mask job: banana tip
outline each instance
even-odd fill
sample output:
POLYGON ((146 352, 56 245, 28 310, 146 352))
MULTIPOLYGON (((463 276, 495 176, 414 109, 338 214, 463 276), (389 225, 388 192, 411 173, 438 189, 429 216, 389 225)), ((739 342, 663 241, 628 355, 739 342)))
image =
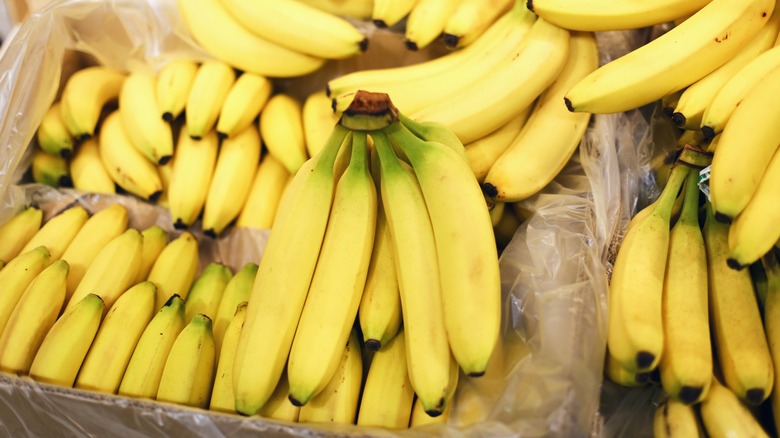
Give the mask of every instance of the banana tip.
POLYGON ((498 194, 498 190, 493 184, 489 183, 483 183, 482 186, 482 190, 484 194, 490 198, 494 198, 499 195, 498 194))
POLYGON ((381 342, 375 339, 369 339, 365 341, 365 346, 368 350, 373 351, 378 351, 380 350, 382 345, 381 342))
POLYGON ((368 48, 369 44, 369 39, 366 37, 359 42, 359 47, 361 52, 365 52, 368 48))
POLYGON ((526 6, 530 11, 534 12, 533 0, 527 0, 526 5, 526 6))
POLYGON ((426 410, 425 413, 429 416, 433 418, 437 417, 441 415, 442 415, 443 411, 442 409, 429 409, 431 410, 426 410))
POLYGON ((73 182, 70 176, 66 175, 64 175, 59 178, 58 185, 61 187, 73 187, 73 182))
POLYGON ((703 387, 683 386, 678 394, 678 398, 682 403, 690 405, 697 401, 703 392, 703 387))
POLYGON ((174 228, 180 230, 187 229, 188 227, 181 218, 177 218, 173 224, 174 228))
POLYGON ((713 128, 709 126, 703 126, 701 129, 702 133, 704 137, 707 141, 711 141, 715 136, 715 132, 713 128))
POLYGON ((378 28, 386 28, 388 27, 387 23, 384 20, 380 19, 374 19, 373 21, 374 25, 378 28))
POLYGON ((76 136, 75 137, 76 142, 79 143, 83 142, 90 139, 92 136, 92 135, 88 133, 84 133, 76 136))
POLYGON ((569 98, 565 97, 564 96, 564 101, 565 105, 568 110, 568 111, 573 112, 575 111, 573 106, 569 98))
POLYGON ((72 149, 62 149, 60 152, 60 154, 61 158, 65 159, 69 159, 72 157, 73 153, 72 149))
POLYGON ((637 354, 636 358, 636 362, 638 369, 645 370, 651 367, 655 361, 656 356, 649 352, 642 351, 637 354))
POLYGON ((209 237, 213 239, 216 239, 218 234, 217 233, 213 228, 209 228, 209 229, 204 230, 204 234, 209 237))
POLYGON ((158 161, 158 164, 162 166, 166 165, 172 159, 172 155, 165 155, 167 156, 160 157, 158 161))
POLYGON ((151 202, 157 202, 160 198, 162 196, 163 192, 162 190, 158 190, 150 195, 147 199, 151 202))
POLYGON ((305 403, 303 403, 299 401, 291 394, 288 395, 288 399, 294 406, 298 407, 302 407, 305 403))
POLYGON ((764 389, 760 388, 754 388, 746 391, 745 397, 745 401, 751 405, 757 406, 763 402, 765 398, 765 393, 764 389))
POLYGON ((413 51, 418 51, 419 49, 418 44, 413 41, 408 40, 404 40, 404 44, 407 49, 413 51))
POLYGON ((732 222, 732 218, 728 215, 724 214, 725 213, 716 212, 714 218, 719 222, 729 224, 732 222))
POLYGON ((741 270, 743 269, 747 266, 740 263, 740 262, 733 258, 728 258, 727 261, 727 265, 732 269, 737 270, 741 270))
POLYGON ((174 118, 172 113, 170 112, 164 112, 162 115, 162 119, 165 121, 170 123, 173 122, 174 118))
POLYGON ((485 370, 480 371, 470 372, 467 375, 472 378, 476 378, 484 376, 485 372, 485 370))
POLYGON ((687 119, 682 113, 678 112, 674 112, 671 117, 672 122, 678 127, 680 128, 684 128, 686 123, 687 119))
POLYGON ((445 46, 452 49, 457 48, 457 47, 459 43, 460 37, 456 35, 445 33, 443 36, 445 46))

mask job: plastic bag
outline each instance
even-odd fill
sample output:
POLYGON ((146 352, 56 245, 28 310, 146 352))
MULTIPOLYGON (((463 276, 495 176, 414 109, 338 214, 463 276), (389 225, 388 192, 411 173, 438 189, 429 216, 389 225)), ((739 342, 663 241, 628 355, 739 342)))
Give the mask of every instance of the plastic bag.
MULTIPOLYGON (((614 234, 621 229, 632 206, 625 203, 636 195, 636 155, 647 128, 636 114, 594 116, 579 152, 556 179, 539 194, 519 204, 532 215, 518 230, 500 258, 504 310, 501 361, 505 372, 497 378, 461 379, 448 425, 396 431, 330 425, 286 424, 263 419, 218 414, 147 401, 110 396, 35 383, 28 378, 0 376, 0 427, 5 436, 48 436, 53 429, 67 435, 178 436, 186 431, 191 436, 251 436, 259 433, 284 436, 337 435, 414 435, 564 437, 601 436, 603 419, 598 412, 606 337, 607 275, 614 234)), ((175 58, 207 59, 207 55, 192 41, 176 11, 176 0, 67 0, 43 9, 24 22, 0 59, 0 157, 0 222, 30 202, 40 202, 50 212, 76 201, 90 208, 105 202, 124 202, 131 210, 131 225, 158 223, 174 234, 165 210, 126 197, 76 196, 74 191, 15 185, 26 168, 25 154, 38 126, 69 70, 82 65, 67 62, 75 50, 85 54, 97 62, 120 70, 156 69, 175 58)), ((363 23, 372 40, 366 55, 343 61, 332 61, 310 76, 280 81, 281 88, 302 94, 322 87, 330 77, 359 68, 411 63, 439 54, 436 48, 416 53, 405 52, 397 34, 398 50, 392 50, 392 37, 363 23), (391 53, 377 52, 376 46, 390 48, 391 53)), ((245 261, 259 262, 268 230, 233 230, 217 243, 204 244, 201 263, 217 259, 235 268, 245 261)), ((611 32, 598 35, 604 62, 636 46, 641 34, 611 32)))

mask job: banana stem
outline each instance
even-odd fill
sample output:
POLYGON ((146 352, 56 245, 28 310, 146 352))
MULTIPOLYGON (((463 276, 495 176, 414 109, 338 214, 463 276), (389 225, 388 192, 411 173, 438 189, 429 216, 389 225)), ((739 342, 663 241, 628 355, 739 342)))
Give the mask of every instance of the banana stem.
POLYGON ((313 159, 318 160, 316 168, 321 166, 333 168, 333 164, 335 161, 339 151, 347 136, 352 134, 351 131, 339 125, 335 125, 331 133, 324 146, 320 151, 313 159))
POLYGON ((689 172, 685 184, 685 190, 682 210, 680 218, 681 222, 698 226, 698 212, 699 194, 698 181, 694 172, 689 172))
POLYGON ((659 215, 668 222, 671 220, 671 215, 674 204, 679 194, 680 189, 683 183, 690 172, 690 167, 686 165, 682 165, 678 163, 673 168, 668 182, 657 201, 657 205, 652 214, 659 215))
POLYGON ((368 171, 367 154, 367 133, 364 131, 353 131, 353 142, 350 160, 350 164, 356 166, 365 171, 368 171))
POLYGON ((395 153, 388 137, 385 133, 381 131, 372 132, 372 138, 374 141, 375 148, 379 156, 379 160, 382 171, 387 171, 388 167, 397 159, 395 153))

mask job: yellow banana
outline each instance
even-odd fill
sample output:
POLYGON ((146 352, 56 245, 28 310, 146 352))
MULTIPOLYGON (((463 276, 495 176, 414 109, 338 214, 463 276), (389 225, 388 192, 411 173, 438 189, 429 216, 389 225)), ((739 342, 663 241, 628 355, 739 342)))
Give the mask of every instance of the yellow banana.
POLYGON ((332 14, 340 16, 356 18, 360 20, 366 20, 370 18, 373 6, 373 0, 297 0, 303 3, 305 3, 332 14))
POLYGON ((419 399, 415 399, 412 409, 409 426, 410 428, 421 427, 433 424, 446 424, 449 418, 450 411, 452 410, 452 403, 448 403, 443 413, 435 417, 432 417, 426 413, 419 399))
POLYGON ((102 109, 108 103, 118 98, 123 83, 125 79, 125 74, 100 66, 93 66, 76 71, 67 79, 60 98, 60 108, 61 118, 71 135, 75 138, 77 142, 85 140, 95 134, 102 109))
POLYGON ((301 408, 292 404, 289 399, 289 383, 285 371, 282 375, 276 388, 271 396, 263 407, 258 413, 259 417, 270 418, 292 422, 297 422, 300 414, 301 408))
POLYGON ((268 151, 272 155, 286 167, 290 173, 296 173, 307 159, 302 114, 302 106, 295 98, 289 95, 279 93, 270 98, 260 116, 259 126, 262 140, 268 151))
POLYGON ((156 86, 156 77, 152 74, 140 72, 132 72, 124 81, 119 97, 119 112, 123 126, 133 146, 151 162, 157 164, 165 164, 170 160, 173 154, 173 136, 170 125, 158 116, 161 111, 157 105, 156 86))
POLYGON ((487 175, 490 168, 518 135, 526 123, 535 104, 531 104, 520 112, 512 119, 504 125, 491 133, 481 138, 464 145, 466 154, 470 165, 478 181, 481 183, 487 175))
MULTIPOLYGON (((764 315, 763 322, 769 348, 772 359, 774 372, 775 375, 780 375, 780 265, 776 256, 776 252, 775 251, 763 257, 762 262, 766 275, 766 294, 764 302, 764 315)), ((778 390, 778 381, 776 380, 770 396, 772 415, 776 422, 780 419, 780 393, 778 390)))
POLYGON ((55 102, 47 111, 43 119, 36 132, 36 138, 38 146, 46 153, 64 158, 69 158, 72 156, 74 147, 74 140, 64 123, 61 115, 60 102, 55 102))
POLYGON ((115 184, 109 173, 106 169, 100 156, 99 143, 97 139, 93 138, 80 143, 69 165, 69 172, 75 189, 88 192, 111 194, 116 194, 116 189, 115 184))
POLYGON ((170 182, 167 195, 168 202, 174 227, 181 229, 189 227, 196 221, 206 201, 218 154, 218 141, 216 133, 212 130, 200 140, 194 140, 184 132, 180 133, 170 182))
POLYGON ((714 378, 707 396, 702 402, 700 410, 703 424, 708 436, 714 438, 745 437, 768 438, 769 436, 764 430, 748 408, 727 388, 714 378))
POLYGON ((183 60, 173 60, 162 67, 157 77, 156 86, 156 100, 159 114, 164 121, 171 122, 179 116, 185 108, 187 99, 193 82, 198 69, 198 64, 192 61, 183 60))
POLYGON ((612 381, 622 386, 631 387, 645 385, 651 380, 651 373, 646 371, 632 371, 628 370, 611 354, 607 351, 607 357, 605 363, 605 375, 612 381))
POLYGON ((193 284, 185 300, 185 321, 191 321, 196 314, 203 314, 216 321, 218 309, 226 287, 231 280, 233 275, 229 267, 217 262, 212 262, 205 267, 193 284))
POLYGON ((0 284, 2 284, 4 292, 0 296, 0 335, 6 326, 14 309, 27 288, 39 274, 49 265, 50 255, 45 246, 40 246, 30 251, 23 253, 8 262, 0 272, 0 284))
POLYGON ((419 0, 375 0, 371 14, 371 18, 374 24, 380 28, 384 28, 393 26, 407 16, 419 0))
POLYGON ((653 421, 653 438, 697 437, 702 436, 703 432, 701 429, 695 408, 680 401, 670 397, 655 409, 653 421))
POLYGON ((216 126, 217 133, 222 138, 229 138, 243 132, 253 123, 270 97, 272 90, 272 82, 266 77, 252 73, 242 73, 229 90, 221 107, 216 126))
POLYGON ((504 13, 508 11, 516 2, 513 0, 462 0, 448 19, 443 29, 444 39, 445 44, 451 48, 455 48, 467 46, 480 36, 492 24, 504 13))
POLYGON ((66 209, 52 217, 50 217, 22 249, 19 253, 23 254, 39 246, 46 246, 51 256, 51 261, 59 259, 73 240, 89 217, 89 213, 80 205, 75 205, 66 209))
POLYGON ((198 239, 189 232, 185 231, 166 245, 157 258, 146 280, 153 282, 156 286, 157 290, 155 309, 159 309, 173 294, 178 294, 182 299, 186 299, 187 295, 198 272, 199 265, 198 246, 198 239))
POLYGON ((284 190, 292 176, 284 165, 270 154, 265 154, 261 159, 246 200, 236 221, 238 227, 271 228, 273 224, 279 202, 283 195, 284 190))
POLYGON ((222 342, 225 333, 236 312, 237 307, 244 302, 248 302, 257 275, 258 265, 252 262, 248 262, 240 269, 239 269, 226 285, 225 289, 219 304, 213 324, 213 333, 218 358, 221 350, 222 342))
POLYGON ((414 51, 424 48, 440 36, 448 20, 452 15, 462 0, 419 0, 408 14, 405 29, 404 38, 404 42, 407 48, 414 51))
POLYGON ((0 260, 7 264, 20 253, 27 243, 40 229, 43 218, 43 213, 40 208, 33 206, 26 206, 17 212, 0 226, 0 260))
MULTIPOLYGON (((235 361, 235 353, 241 329, 243 325, 246 314, 247 302, 242 302, 237 307, 223 336, 223 340, 222 345, 218 351, 218 355, 216 373, 209 405, 209 410, 229 413, 235 413, 235 401, 233 387, 233 369, 235 361)), ((286 391, 284 395, 286 398, 286 391)))
POLYGON ((317 91, 308 95, 302 106, 302 122, 306 149, 308 156, 312 157, 316 155, 325 144, 334 125, 338 123, 339 117, 333 110, 331 106, 331 100, 327 95, 325 91, 317 91))
POLYGON ((58 155, 51 155, 39 149, 35 149, 31 166, 32 177, 35 182, 55 187, 72 187, 73 183, 69 173, 69 168, 68 163, 65 159, 58 155))
POLYGON ((235 72, 231 66, 223 62, 217 61, 206 61, 200 65, 192 84, 185 107, 186 125, 186 133, 195 140, 200 140, 210 132, 215 125, 224 102, 235 81, 235 72))
POLYGON ((138 283, 146 280, 157 258, 169 241, 167 232, 157 225, 153 225, 141 231, 143 244, 142 245, 141 260, 135 282, 138 283))

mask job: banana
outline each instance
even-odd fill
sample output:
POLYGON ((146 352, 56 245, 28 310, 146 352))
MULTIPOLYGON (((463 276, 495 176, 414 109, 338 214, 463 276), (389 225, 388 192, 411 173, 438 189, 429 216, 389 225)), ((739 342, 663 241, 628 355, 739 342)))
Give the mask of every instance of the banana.
POLYGON ((136 278, 135 284, 146 280, 156 260, 169 241, 167 232, 158 225, 153 225, 141 231, 142 237, 142 244, 141 261, 136 278))
POLYGON ((222 0, 221 3, 234 19, 255 35, 287 49, 315 57, 329 59, 342 59, 360 54, 367 48, 368 38, 347 20, 295 0, 222 0))
MULTIPOLYGON (((444 409, 445 395, 449 387, 450 347, 448 343, 447 317, 445 309, 447 294, 444 290, 444 270, 437 254, 437 243, 434 238, 436 230, 432 224, 433 212, 429 218, 424 191, 411 168, 396 157, 386 135, 380 132, 372 135, 379 155, 381 170, 380 176, 382 201, 386 216, 397 273, 405 335, 406 354, 411 385, 427 412, 433 416, 440 414, 444 409)), ((456 342, 458 333, 451 333, 451 342, 456 342)), ((464 317, 457 313, 451 316, 458 318, 464 317)), ((449 310, 458 310, 454 304, 449 310)), ((475 330, 474 335, 480 334, 480 330, 475 330)), ((459 297, 449 296, 453 300, 459 297)))
POLYGON ((392 237, 381 203, 379 203, 378 208, 374 245, 368 270, 365 286, 358 311, 359 323, 363 337, 365 348, 374 351, 378 351, 390 341, 397 333, 401 324, 401 306, 392 237))
POLYGON ((216 320, 219 307, 226 287, 233 277, 233 274, 229 267, 217 262, 212 262, 205 267, 193 284, 185 300, 185 321, 191 321, 194 316, 198 314, 204 314, 214 321, 216 320))
POLYGON ((175 340, 165 363, 156 397, 160 401, 207 409, 215 375, 215 346, 213 337, 211 320, 206 315, 196 315, 186 326, 175 340))
POLYGON ((702 401, 700 410, 704 427, 708 436, 713 438, 746 437, 768 438, 769 436, 764 430, 748 408, 727 388, 714 377, 707 397, 702 401))
POLYGON ((629 225, 615 262, 609 292, 608 349, 623 368, 630 372, 653 370, 660 361, 664 345, 663 316, 663 287, 669 247, 671 212, 681 186, 689 173, 689 167, 680 163, 673 168, 669 181, 656 202, 635 216, 629 225))
POLYGON ((417 51, 427 46, 440 36, 448 20, 452 15, 462 0, 418 0, 408 15, 405 28, 404 39, 404 43, 409 50, 417 51))
POLYGON ((47 111, 43 119, 36 132, 37 145, 45 152, 52 155, 59 156, 66 159, 72 156, 74 148, 74 140, 64 123, 61 115, 60 102, 55 102, 47 111))
POLYGON ((213 334, 218 358, 221 350, 222 342, 224 335, 240 304, 244 302, 248 302, 257 275, 258 265, 252 262, 248 262, 240 269, 236 273, 227 284, 221 299, 219 303, 213 325, 213 334))
POLYGON ((39 149, 35 149, 31 166, 32 177, 35 182, 55 187, 72 187, 73 183, 69 173, 69 168, 68 163, 65 159, 58 155, 51 155, 39 149))
POLYGON ((445 24, 443 30, 445 45, 451 48, 463 47, 469 45, 476 39, 492 24, 503 14, 507 12, 516 2, 513 0, 463 0, 456 8, 445 24))
POLYGON ((196 237, 186 230, 175 239, 168 243, 158 256, 149 273, 147 280, 152 282, 156 285, 157 293, 155 309, 159 309, 172 295, 176 294, 185 299, 197 275, 199 266, 198 241, 196 237))
POLYGON ((156 314, 145 328, 138 341, 129 360, 118 389, 118 394, 131 397, 152 399, 156 397, 164 366, 174 343, 180 333, 186 325, 184 315, 184 301, 177 295, 173 295, 169 299, 156 314))
POLYGON ((670 397, 655 409, 653 421, 653 437, 658 438, 691 437, 698 437, 703 435, 694 407, 670 397))
POLYGON ((88 294, 93 293, 101 296, 105 303, 105 311, 109 311, 112 306, 125 291, 134 284, 140 265, 143 241, 141 233, 135 229, 129 228, 121 234, 115 237, 102 247, 84 273, 82 278, 71 295, 66 306, 66 310, 71 308, 88 294))
POLYGON ((652 2, 644 2, 640 0, 629 0, 617 3, 606 0, 588 0, 582 1, 560 0, 528 0, 527 4, 529 9, 550 22, 567 29, 583 31, 602 31, 635 29, 668 22, 678 18, 692 15, 708 4, 712 0, 663 0, 652 2))
POLYGON ((371 18, 373 22, 377 27, 382 28, 390 27, 406 18, 419 0, 375 0, 371 14, 371 18))
MULTIPOLYGON (((452 149, 459 154, 465 163, 469 163, 466 153, 464 145, 460 140, 448 127, 441 123, 434 121, 430 121, 418 122, 401 113, 398 113, 399 121, 410 131, 419 138, 427 142, 438 142, 452 149)), ((400 154, 403 159, 403 153, 401 150, 400 154)))
POLYGON ((258 413, 259 417, 270 418, 292 422, 297 422, 300 414, 301 408, 292 404, 288 398, 289 390, 289 382, 284 371, 274 392, 263 407, 258 413))
POLYGON ((236 363, 234 369, 234 386, 237 413, 253 415, 260 409, 273 392, 281 376, 306 297, 322 243, 330 212, 335 184, 333 174, 334 160, 349 131, 336 125, 326 145, 318 155, 307 161, 292 181, 279 207, 275 224, 261 258, 257 275, 250 298, 244 327, 241 333, 236 353, 236 363), (283 271, 277 268, 284 265, 283 271))
POLYGON ((59 259, 66 250, 77 234, 89 217, 89 213, 80 204, 67 208, 54 216, 49 218, 25 245, 19 253, 23 254, 40 246, 46 246, 51 256, 51 261, 59 259))
POLYGON ((303 406, 326 386, 336 372, 343 346, 347 343, 359 306, 366 281, 376 230, 377 192, 369 167, 369 159, 366 133, 355 131, 353 135, 352 153, 349 165, 338 182, 320 253, 290 351, 287 372, 290 388, 290 401, 297 406, 303 406))
POLYGON ((451 410, 452 403, 448 403, 443 413, 435 417, 432 417, 426 413, 419 399, 415 399, 412 409, 409 426, 410 428, 421 427, 431 424, 446 424, 451 410))
POLYGON ((628 370, 611 354, 608 351, 604 369, 605 371, 605 375, 612 381, 622 386, 629 387, 641 386, 650 382, 651 376, 651 372, 643 371, 632 371, 628 370))
POLYGON ((198 70, 199 65, 195 62, 183 59, 170 61, 160 70, 157 76, 156 87, 155 91, 156 95, 157 108, 162 119, 168 122, 175 120, 183 111, 193 82, 198 70))
POLYGON ((739 53, 715 70, 686 88, 680 97, 671 118, 674 124, 681 128, 695 130, 700 129, 704 113, 722 87, 738 72, 758 56, 772 47, 777 37, 780 26, 780 7, 775 9, 767 22, 761 29, 744 47, 739 53))
POLYGON ((590 113, 570 113, 560 103, 563 97, 573 85, 599 66, 599 53, 593 33, 572 33, 570 39, 569 60, 554 82, 540 97, 523 129, 504 152, 489 169, 482 186, 486 194, 492 201, 513 202, 525 199, 537 193, 554 179, 577 149, 587 128, 590 117, 590 113))
POLYGON ((490 168, 518 135, 526 123, 535 104, 531 104, 519 113, 519 114, 497 130, 481 138, 464 145, 465 151, 470 165, 478 181, 482 183, 487 175, 490 168))
POLYGON ((358 412, 357 425, 362 426, 373 426, 394 429, 408 428, 415 394, 409 379, 407 371, 407 361, 404 330, 400 330, 396 336, 382 349, 374 353, 367 375, 358 412))
POLYGON ((261 159, 246 200, 236 221, 236 225, 240 227, 249 227, 270 229, 272 227, 279 203, 288 182, 292 176, 284 165, 270 154, 265 154, 261 159))
POLYGON ((708 310, 707 258, 698 218, 699 196, 698 179, 691 173, 686 180, 682 213, 670 233, 666 270, 664 277, 662 309, 664 337, 663 353, 659 365, 662 385, 666 393, 686 404, 698 403, 706 395, 713 374, 713 361, 710 337, 708 310))
POLYGON ((111 394, 116 393, 120 385, 127 366, 136 346, 146 327, 154 315, 155 285, 150 282, 142 282, 132 287, 119 297, 109 309, 85 358, 74 385, 77 388, 91 390, 111 394))
MULTIPOLYGON (((215 125, 225 100, 235 82, 236 77, 235 72, 230 65, 219 61, 206 61, 200 65, 192 84, 185 107, 186 125, 186 131, 194 140, 200 140, 210 132, 215 125)), ((203 2, 204 6, 208 2, 203 2)))
POLYGON ((737 271, 730 268, 727 264, 729 226, 714 220, 712 205, 707 203, 707 215, 703 231, 707 252, 708 263, 709 303, 713 344, 726 386, 741 399, 752 405, 758 405, 768 397, 773 387, 774 379, 773 365, 750 275, 747 270, 737 271))
POLYGON ((318 70, 326 60, 287 49, 255 35, 238 23, 224 7, 221 0, 204 0, 197 2, 178 0, 178 9, 189 31, 200 46, 207 52, 216 58, 240 70, 270 77, 285 77, 300 76, 318 70))
POLYGON ((390 125, 384 130, 390 139, 400 147, 409 159, 422 190, 432 226, 436 245, 445 322, 450 347, 459 365, 467 375, 478 376, 484 373, 498 337, 501 314, 500 295, 501 290, 496 249, 491 221, 479 186, 468 163, 449 148, 438 143, 422 141, 398 122, 390 125))
POLYGON ((102 109, 109 102, 117 99, 126 76, 122 73, 100 66, 94 66, 78 70, 67 79, 60 98, 60 112, 61 118, 71 135, 78 142, 88 139, 95 134, 102 109))
POLYGON ((34 280, 49 264, 51 258, 49 252, 45 246, 40 246, 30 251, 22 253, 18 256, 8 262, 0 272, 0 282, 3 286, 3 292, 0 296, 0 334, 3 332, 17 304, 27 288, 34 280))
MULTIPOLYGON (((639 107, 690 85, 716 69, 739 53, 766 23, 774 8, 772 0, 712 0, 679 25, 652 41, 602 66, 575 85, 566 95, 565 102, 570 111, 600 113, 615 113, 639 107)), ((652 7, 665 4, 654 2, 652 7)))
POLYGON ((353 330, 343 352, 335 374, 326 387, 306 404, 300 408, 298 423, 329 423, 354 424, 359 406, 359 399, 361 390, 363 374, 363 365, 360 344, 356 330, 353 330))
POLYGON ((93 214, 84 224, 63 253, 61 259, 67 261, 70 267, 67 279, 67 291, 65 301, 69 301, 88 268, 102 249, 113 239, 125 231, 128 224, 128 211, 122 204, 113 204, 93 214))
POLYGON ((727 81, 714 96, 704 112, 701 123, 701 130, 709 140, 722 132, 734 111, 741 103, 749 92, 753 89, 773 70, 780 66, 780 48, 774 47, 756 57, 731 77, 727 81))
POLYGON ((302 120, 305 144, 308 156, 312 157, 316 155, 325 144, 334 125, 338 123, 339 117, 331 107, 331 101, 325 91, 316 91, 308 95, 303 104, 302 109, 302 120))
POLYGON ((100 155, 99 144, 98 139, 92 138, 81 142, 69 164, 69 172, 74 188, 81 191, 108 194, 116 194, 116 185, 104 165, 100 155))
POLYGON ((113 111, 102 124, 99 142, 99 153, 103 164, 112 180, 124 190, 145 200, 154 201, 162 195, 162 184, 155 164, 151 162, 134 147, 123 125, 119 111, 113 111))
POLYGON ((286 94, 280 93, 272 96, 267 103, 260 115, 259 126, 262 140, 268 151, 272 155, 286 167, 290 173, 295 174, 307 159, 301 104, 293 97, 286 94))
POLYGON ((157 198, 155 202, 160 206, 169 210, 168 195, 171 178, 173 171, 173 166, 174 160, 172 159, 164 165, 158 167, 158 172, 162 186, 162 194, 157 198))
POLYGON ((40 208, 33 206, 26 206, 18 211, 0 226, 0 259, 1 261, 7 264, 18 255, 29 241, 40 229, 43 218, 43 213, 40 208))
MULTIPOLYGON (((764 316, 763 321, 768 344, 774 368, 774 375, 780 375, 780 265, 776 257, 775 251, 763 257, 762 262, 767 278, 766 297, 764 301, 764 316)), ((776 380, 770 396, 772 416, 777 420, 780 419, 780 393, 778 390, 778 383, 776 380)))
POLYGON ((57 319, 43 340, 31 364, 29 372, 30 377, 37 381, 67 387, 73 386, 79 370, 99 328, 104 308, 104 302, 98 295, 89 294, 70 310, 57 319))
POLYGON ((157 103, 156 84, 157 78, 152 74, 140 72, 133 72, 125 79, 119 95, 119 114, 126 133, 132 144, 143 156, 153 163, 163 165, 169 161, 173 154, 173 136, 170 124, 166 123, 159 115, 161 111, 157 103))
POLYGON ((684 89, 664 95, 661 99, 661 109, 664 115, 671 117, 678 102, 681 96, 685 89, 684 89))
POLYGON ((209 410, 230 413, 235 413, 235 403, 233 387, 233 369, 235 361, 235 353, 241 329, 243 325, 246 314, 247 302, 242 302, 237 307, 223 336, 223 340, 221 348, 217 350, 218 354, 216 373, 209 405, 209 410))
POLYGON ((0 371, 16 374, 28 374, 30 367, 37 352, 46 335, 56 321, 65 298, 66 282, 69 267, 67 262, 60 260, 56 260, 36 276, 21 296, 9 318, 0 338, 0 371))
POLYGON ((569 55, 570 37, 569 32, 538 18, 525 38, 525 42, 516 48, 508 59, 478 80, 441 100, 411 114, 411 118, 420 121, 435 120, 449 127, 458 137, 464 145, 482 137, 502 126, 527 107, 546 89, 552 84, 566 63, 569 55), (491 96, 490 100, 484 97, 491 96))
POLYGON ((243 132, 222 141, 209 187, 203 210, 202 227, 206 235, 215 238, 223 232, 238 216, 247 199, 257 170, 261 152, 261 140, 257 127, 250 125, 243 132))
POLYGON ((299 1, 335 15, 356 18, 360 20, 368 20, 371 16, 373 5, 373 0, 297 0, 299 1))
POLYGON ((266 77, 252 73, 242 73, 232 86, 227 94, 220 110, 216 126, 217 133, 222 139, 232 137, 246 130, 255 120, 270 97, 272 90, 272 82, 266 77))
POLYGON ((185 132, 180 133, 167 196, 171 218, 175 227, 179 229, 190 227, 197 220, 206 201, 218 154, 218 139, 216 134, 213 130, 200 140, 194 140, 185 132))
POLYGON ((780 154, 775 153, 755 192, 746 207, 736 218, 729 229, 729 247, 728 264, 733 268, 743 268, 757 261, 774 247, 774 243, 780 239, 780 206, 777 201, 778 193, 777 189, 780 185, 780 154))

